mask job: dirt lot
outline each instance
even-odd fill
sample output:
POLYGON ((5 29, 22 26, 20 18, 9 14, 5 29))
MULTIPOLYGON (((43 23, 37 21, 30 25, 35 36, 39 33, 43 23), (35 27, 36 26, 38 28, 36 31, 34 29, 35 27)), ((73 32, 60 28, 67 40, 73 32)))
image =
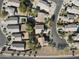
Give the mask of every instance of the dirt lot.
MULTIPOLYGON (((38 51, 38 55, 43 56, 51 56, 64 55, 72 55, 72 51, 70 51, 70 50, 66 48, 62 50, 59 50, 55 48, 49 47, 51 46, 48 46, 44 47, 39 50, 38 51)), ((77 54, 79 54, 79 50, 76 50, 75 52, 75 56, 77 54)))

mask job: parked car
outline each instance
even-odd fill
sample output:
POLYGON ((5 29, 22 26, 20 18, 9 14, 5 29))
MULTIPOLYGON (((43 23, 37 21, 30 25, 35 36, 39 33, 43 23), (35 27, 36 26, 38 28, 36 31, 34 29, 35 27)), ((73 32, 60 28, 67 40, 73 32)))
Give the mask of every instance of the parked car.
POLYGON ((52 15, 51 19, 52 19, 53 22, 55 19, 55 15, 56 14, 52 15))

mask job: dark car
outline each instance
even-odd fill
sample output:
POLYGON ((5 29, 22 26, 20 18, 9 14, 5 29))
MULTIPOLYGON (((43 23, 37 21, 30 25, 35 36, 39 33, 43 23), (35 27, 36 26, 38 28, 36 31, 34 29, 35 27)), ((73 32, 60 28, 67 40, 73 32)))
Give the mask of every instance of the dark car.
POLYGON ((55 15, 56 14, 52 15, 51 19, 52 19, 53 22, 55 19, 55 15))

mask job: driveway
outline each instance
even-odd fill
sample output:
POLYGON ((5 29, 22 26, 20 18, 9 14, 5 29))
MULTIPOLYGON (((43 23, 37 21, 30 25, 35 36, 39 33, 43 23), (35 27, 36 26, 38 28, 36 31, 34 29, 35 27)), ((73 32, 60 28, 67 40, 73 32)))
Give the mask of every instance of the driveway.
POLYGON ((58 46, 63 47, 67 46, 66 45, 66 41, 63 39, 61 39, 57 33, 56 26, 56 24, 58 17, 59 12, 62 4, 63 4, 63 0, 51 0, 53 1, 57 4, 56 9, 54 13, 55 14, 55 18, 53 22, 52 23, 52 28, 51 28, 53 36, 52 35, 53 41, 54 42, 56 43, 56 47, 60 47, 58 46))

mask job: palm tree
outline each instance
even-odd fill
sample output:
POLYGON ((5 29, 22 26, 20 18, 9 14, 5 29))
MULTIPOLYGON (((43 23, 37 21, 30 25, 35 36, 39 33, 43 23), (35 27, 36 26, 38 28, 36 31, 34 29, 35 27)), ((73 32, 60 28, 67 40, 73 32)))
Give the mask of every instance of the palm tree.
POLYGON ((19 56, 21 52, 22 51, 18 51, 17 55, 19 56))
POLYGON ((73 53, 75 53, 74 49, 72 52, 73 57, 75 54, 73 53))
POLYGON ((16 51, 15 49, 12 54, 11 52, 11 54, 12 55, 13 57, 16 51))
POLYGON ((37 52, 36 50, 34 55, 36 58, 37 52))
POLYGON ((29 56, 31 56, 32 52, 31 50, 29 53, 29 56))
POLYGON ((14 56, 14 53, 11 53, 12 56, 14 56))
POLYGON ((26 24, 27 27, 26 30, 27 31, 30 33, 33 32, 33 28, 30 24, 26 24))
POLYGON ((28 51, 24 51, 26 52, 22 55, 25 56, 27 52, 28 51))

